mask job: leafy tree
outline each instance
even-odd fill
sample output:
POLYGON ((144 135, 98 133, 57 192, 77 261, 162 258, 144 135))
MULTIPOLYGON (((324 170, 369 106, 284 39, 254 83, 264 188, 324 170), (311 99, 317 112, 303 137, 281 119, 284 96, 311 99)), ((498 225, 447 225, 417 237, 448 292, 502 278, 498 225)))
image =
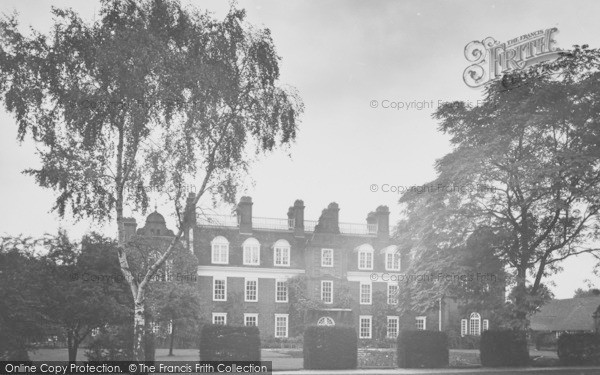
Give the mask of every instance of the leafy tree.
POLYGON ((172 0, 103 0, 98 22, 86 23, 72 10, 52 9, 56 24, 49 36, 34 31, 30 37, 19 32, 16 17, 5 18, 0 24, 0 89, 6 109, 15 115, 19 127, 18 138, 21 142, 29 135, 38 145, 41 168, 28 170, 40 186, 52 189, 57 193, 55 208, 62 217, 70 213, 76 219, 91 218, 101 221, 116 218, 118 234, 117 252, 121 270, 128 283, 134 303, 134 351, 136 359, 143 361, 146 287, 185 233, 184 220, 192 219, 181 211, 184 183, 191 179, 196 187, 195 205, 206 195, 232 202, 241 176, 255 157, 248 151, 267 152, 280 145, 288 145, 295 139, 298 117, 302 111, 302 103, 291 90, 279 88, 279 60, 268 29, 256 29, 244 23, 245 11, 232 8, 223 21, 184 7, 172 0), (123 221, 125 208, 144 210, 148 205, 148 189, 169 195, 174 203, 179 227, 167 250, 147 271, 140 282, 131 272, 126 253, 123 221))
POLYGON ((596 297, 600 296, 600 289, 594 288, 587 289, 579 288, 574 291, 574 295, 573 296, 574 298, 591 297, 596 297))
POLYGON ((44 295, 44 282, 40 276, 43 268, 35 253, 36 247, 40 244, 40 240, 27 237, 5 237, 0 239, 0 360, 28 360, 28 343, 44 335, 46 318, 40 297, 44 295))
POLYGON ((401 198, 409 225, 414 231, 402 235, 422 247, 429 248, 433 238, 440 250, 448 255, 464 244, 474 231, 487 227, 494 253, 510 271, 510 312, 512 326, 522 328, 527 327, 527 316, 548 298, 548 290, 544 283, 545 277, 560 270, 561 260, 584 253, 598 254, 592 242, 597 238, 598 210, 600 206, 600 128, 597 115, 600 108, 599 69, 599 50, 576 46, 573 50, 563 53, 557 60, 536 65, 525 70, 508 73, 508 78, 488 84, 485 98, 480 105, 472 107, 462 102, 448 103, 437 110, 434 117, 440 121, 440 130, 450 135, 454 150, 436 162, 437 178, 430 183, 432 192, 427 194, 407 193, 401 198))
POLYGON ((45 303, 44 309, 49 322, 64 330, 68 349, 69 361, 75 361, 80 343, 94 331, 108 324, 123 323, 130 315, 131 298, 121 276, 115 249, 117 243, 94 233, 85 237, 80 244, 70 241, 65 232, 60 233, 48 243, 48 253, 41 259, 46 269, 44 274, 45 288, 43 295, 45 303))

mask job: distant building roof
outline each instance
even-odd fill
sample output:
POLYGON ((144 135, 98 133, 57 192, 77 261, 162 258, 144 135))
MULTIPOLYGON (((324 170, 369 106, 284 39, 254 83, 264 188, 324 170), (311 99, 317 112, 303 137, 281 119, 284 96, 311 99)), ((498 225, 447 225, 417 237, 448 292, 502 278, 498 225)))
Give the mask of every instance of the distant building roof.
POLYGON ((553 300, 544 305, 538 313, 531 316, 531 329, 537 331, 594 331, 594 321, 592 316, 600 305, 600 296, 587 297, 553 300))

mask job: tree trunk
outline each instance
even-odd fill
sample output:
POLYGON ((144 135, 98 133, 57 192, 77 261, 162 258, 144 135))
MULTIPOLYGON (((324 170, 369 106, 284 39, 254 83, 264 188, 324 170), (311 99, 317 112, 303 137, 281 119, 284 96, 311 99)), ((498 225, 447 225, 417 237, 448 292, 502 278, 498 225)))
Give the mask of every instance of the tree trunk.
POLYGON ((71 363, 76 361, 78 346, 79 343, 75 334, 70 328, 67 332, 67 339, 68 355, 68 359, 70 363, 71 363))
POLYGON ((134 346, 133 350, 134 360, 139 361, 145 361, 145 347, 144 343, 145 329, 145 306, 144 302, 136 300, 134 310, 134 346))
POLYGON ((170 343, 169 352, 168 356, 174 356, 173 351, 174 340, 175 334, 175 321, 172 321, 171 324, 170 343))

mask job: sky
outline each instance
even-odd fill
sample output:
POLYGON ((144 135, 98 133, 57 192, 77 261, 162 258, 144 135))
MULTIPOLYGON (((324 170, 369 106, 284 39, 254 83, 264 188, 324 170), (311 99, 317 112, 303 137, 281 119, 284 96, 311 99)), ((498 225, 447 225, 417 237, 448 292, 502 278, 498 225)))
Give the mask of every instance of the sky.
MULTIPOLYGON (((325 0, 247 1, 239 0, 238 6, 246 9, 248 23, 270 29, 281 60, 281 82, 296 87, 306 106, 295 144, 287 151, 281 150, 260 159, 253 166, 244 193, 254 198, 253 215, 263 217, 286 217, 287 210, 297 198, 305 200, 305 219, 316 220, 322 210, 332 201, 340 205, 340 221, 364 223, 368 213, 381 204, 390 207, 392 223, 399 218, 398 193, 390 192, 392 186, 422 185, 435 177, 434 162, 450 150, 449 138, 437 130, 438 124, 431 116, 439 103, 451 100, 463 100, 475 103, 483 98, 481 89, 470 88, 463 82, 462 73, 469 64, 464 56, 464 47, 469 42, 491 36, 502 42, 536 30, 557 27, 556 46, 565 49, 577 43, 600 48, 600 25, 597 21, 600 5, 598 1, 503 1, 473 0, 357 1, 325 0), (402 109, 390 108, 392 103, 405 103, 402 109)), ((59 227, 68 228, 75 237, 91 230, 112 234, 116 231, 114 222, 103 225, 60 218, 52 211, 53 193, 37 186, 32 178, 21 173, 24 169, 37 167, 38 162, 32 142, 17 143, 17 127, 13 117, 2 108, 0 112, 0 234, 38 235, 56 232, 59 227)), ((44 32, 50 30, 52 23, 50 7, 73 8, 85 19, 92 20, 100 7, 99 1, 2 0, 0 11, 7 14, 17 11, 24 30, 29 26, 44 32)), ((579 256, 563 263, 564 271, 552 277, 554 294, 559 298, 571 297, 575 289, 591 283, 600 287, 600 279, 592 275, 593 259, 589 256, 579 256)), ((221 0, 182 1, 182 3, 212 12, 221 19, 227 11, 228 3, 221 0)), ((157 199, 158 210, 164 213, 170 227, 175 228, 171 207, 157 199)), ((143 225, 144 217, 141 213, 129 213, 143 225)))

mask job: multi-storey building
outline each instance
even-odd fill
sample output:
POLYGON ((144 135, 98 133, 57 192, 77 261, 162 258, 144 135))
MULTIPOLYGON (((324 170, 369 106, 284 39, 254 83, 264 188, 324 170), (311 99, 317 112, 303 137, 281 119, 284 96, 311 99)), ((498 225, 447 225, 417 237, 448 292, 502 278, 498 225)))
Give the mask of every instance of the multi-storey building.
MULTIPOLYGON (((197 214, 192 203, 194 198, 190 194, 186 211, 184 241, 199 261, 197 282, 204 305, 205 319, 215 324, 257 325, 263 336, 280 338, 291 337, 292 319, 303 319, 303 324, 343 324, 355 326, 360 339, 368 340, 374 338, 375 295, 384 297, 377 308, 381 309, 381 304, 387 305, 384 324, 385 336, 393 339, 401 329, 411 328, 432 330, 445 329, 452 320, 460 324, 461 334, 478 334, 489 325, 478 313, 471 315, 468 322, 457 313, 456 304, 449 300, 439 309, 402 317, 395 311, 400 277, 407 267, 408 255, 401 253, 390 239, 389 210, 385 205, 368 214, 365 223, 340 223, 338 203, 330 203, 318 220, 304 220, 304 202, 297 199, 288 211, 286 218, 269 218, 253 217, 253 203, 251 197, 242 197, 233 216, 209 216, 197 214), (300 317, 291 313, 292 303, 288 286, 293 278, 301 278, 306 288, 306 296, 319 303, 300 317)), ((174 235, 166 227, 164 218, 155 211, 148 217, 145 227, 137 230, 138 235, 163 237, 174 235)), ((129 233, 135 233, 135 221, 125 221, 129 233)))

